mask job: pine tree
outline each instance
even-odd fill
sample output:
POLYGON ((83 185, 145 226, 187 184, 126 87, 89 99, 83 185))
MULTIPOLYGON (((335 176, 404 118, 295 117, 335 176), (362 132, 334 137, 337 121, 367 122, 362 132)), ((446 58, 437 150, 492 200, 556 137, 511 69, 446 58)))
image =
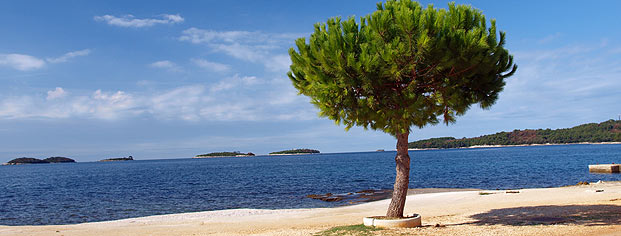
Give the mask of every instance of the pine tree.
POLYGON ((325 23, 317 23, 308 41, 304 38, 296 39, 297 52, 293 47, 289 51, 292 62, 288 75, 299 93, 310 97, 313 104, 320 109, 319 115, 333 120, 338 124, 344 124, 347 130, 354 126, 381 130, 397 138, 396 175, 392 199, 387 213, 388 217, 402 217, 409 181, 410 159, 408 152, 408 137, 412 127, 422 128, 429 124, 437 124, 441 120, 447 124, 455 122, 456 116, 463 115, 474 103, 488 109, 497 99, 505 84, 504 79, 512 75, 517 69, 512 57, 504 47, 505 32, 497 34, 495 20, 488 28, 486 18, 481 12, 469 6, 450 3, 447 9, 435 9, 432 4, 425 8, 412 0, 400 0, 377 4, 377 10, 356 22, 354 16, 342 21, 339 17, 331 18, 325 23))

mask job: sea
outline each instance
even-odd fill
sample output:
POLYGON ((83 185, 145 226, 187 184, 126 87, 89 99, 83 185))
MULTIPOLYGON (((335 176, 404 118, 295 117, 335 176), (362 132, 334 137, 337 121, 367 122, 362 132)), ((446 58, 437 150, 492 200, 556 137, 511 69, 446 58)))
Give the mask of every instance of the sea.
MULTIPOLYGON (((42 225, 71 224, 112 220, 155 215, 244 208, 273 209, 333 207, 342 206, 344 202, 326 202, 305 197, 310 194, 345 194, 370 189, 374 190, 391 189, 395 175, 394 151, 279 156, 233 157, 232 158, 143 160, 116 162, 94 162, 0 166, 0 225, 42 225)), ((453 188, 508 189, 551 187, 574 185, 582 181, 621 181, 621 174, 593 174, 588 171, 588 164, 607 163, 621 163, 621 144, 592 145, 586 144, 569 145, 429 150, 409 151, 412 158, 410 188, 453 188)))

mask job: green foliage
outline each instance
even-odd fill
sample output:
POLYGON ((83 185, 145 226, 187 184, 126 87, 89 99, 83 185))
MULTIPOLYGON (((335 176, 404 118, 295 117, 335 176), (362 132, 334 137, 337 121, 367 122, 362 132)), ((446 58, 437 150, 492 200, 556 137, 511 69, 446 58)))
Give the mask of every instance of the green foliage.
POLYGON ((512 75, 517 69, 510 54, 503 48, 505 41, 504 31, 497 34, 495 21, 491 20, 489 28, 484 15, 478 10, 466 5, 449 4, 447 9, 435 9, 432 4, 426 8, 410 0, 400 0, 378 3, 377 10, 356 22, 354 16, 342 21, 339 17, 329 19, 325 24, 317 24, 308 41, 304 37, 296 40, 297 52, 293 47, 289 51, 292 62, 288 75, 298 92, 310 97, 312 103, 320 109, 319 115, 346 125, 346 129, 357 126, 379 130, 395 135, 408 132, 412 126, 423 127, 428 124, 437 124, 440 116, 446 124, 454 122, 456 116, 462 115, 476 102, 483 108, 489 108, 497 99, 505 84, 504 79, 512 75))
POLYGON ((276 152, 272 152, 268 154, 304 154, 308 153, 309 154, 316 153, 320 153, 320 151, 319 150, 309 149, 293 149, 289 150, 285 150, 276 152))
POLYGON ((227 157, 232 156, 230 157, 239 156, 254 156, 254 154, 252 153, 242 153, 238 151, 234 151, 236 152, 214 152, 206 154, 200 154, 195 156, 198 157, 227 157))
POLYGON ((324 236, 351 235, 356 235, 363 236, 374 235, 372 231, 377 231, 384 230, 381 228, 371 227, 367 227, 362 224, 358 224, 360 225, 355 225, 339 226, 331 228, 327 230, 316 233, 315 236, 324 236))
POLYGON ((408 148, 451 148, 466 147, 478 145, 510 145, 541 144, 552 143, 556 144, 588 142, 621 142, 621 121, 609 120, 598 124, 596 123, 583 124, 572 128, 552 130, 550 129, 526 130, 515 130, 511 132, 504 132, 472 138, 468 138, 456 139, 452 137, 436 138, 421 140, 409 143, 408 148))

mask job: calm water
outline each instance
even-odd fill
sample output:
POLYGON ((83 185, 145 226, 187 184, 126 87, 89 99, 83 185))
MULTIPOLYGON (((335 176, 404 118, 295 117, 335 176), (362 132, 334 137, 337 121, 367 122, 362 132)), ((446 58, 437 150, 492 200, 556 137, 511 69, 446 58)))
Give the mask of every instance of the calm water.
MULTIPOLYGON (((239 208, 299 208, 336 206, 341 203, 331 203, 305 198, 306 194, 337 193, 353 192, 365 189, 390 189, 394 180, 394 152, 368 152, 364 153, 323 154, 316 155, 203 159, 186 159, 93 163, 47 164, 11 166, 0 166, 0 225, 21 225, 66 224, 110 220, 151 215, 239 208)), ((586 165, 596 163, 621 163, 621 145, 565 145, 551 146, 411 151, 412 169, 410 188, 446 187, 452 188, 512 189, 517 188, 549 187, 575 184, 580 181, 621 181, 621 174, 590 174, 586 165)))

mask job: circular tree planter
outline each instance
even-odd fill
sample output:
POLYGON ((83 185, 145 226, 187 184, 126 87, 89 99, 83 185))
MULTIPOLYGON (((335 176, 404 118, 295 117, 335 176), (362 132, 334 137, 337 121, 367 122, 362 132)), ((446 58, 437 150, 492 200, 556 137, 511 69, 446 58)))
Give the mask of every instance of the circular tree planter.
POLYGON ((420 214, 416 214, 403 218, 393 219, 389 219, 384 216, 377 216, 367 217, 363 218, 363 222, 365 226, 370 226, 390 228, 410 228, 417 227, 422 225, 421 218, 420 214))

